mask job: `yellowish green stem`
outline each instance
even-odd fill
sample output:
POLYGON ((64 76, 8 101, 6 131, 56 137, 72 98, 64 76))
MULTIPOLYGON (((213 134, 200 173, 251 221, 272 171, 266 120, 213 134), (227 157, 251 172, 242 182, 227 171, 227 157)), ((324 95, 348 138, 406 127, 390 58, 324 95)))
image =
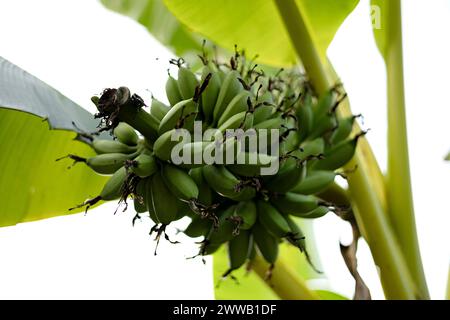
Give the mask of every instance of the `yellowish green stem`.
MULTIPOLYGON (((382 197, 385 192, 378 190, 382 177, 374 176, 379 174, 378 166, 367 142, 362 140, 354 158, 349 165, 351 167, 358 166, 358 170, 349 177, 349 188, 352 201, 356 207, 355 214, 358 223, 362 229, 370 247, 375 261, 380 270, 381 280, 387 299, 415 299, 415 287, 401 251, 387 217, 385 210, 385 204, 382 197), (371 168, 373 165, 377 169, 371 168)), ((319 94, 323 93, 332 86, 332 81, 326 71, 326 67, 322 61, 302 16, 295 2, 291 0, 274 0, 294 46, 307 72, 312 83, 319 94)))
POLYGON ((417 295, 421 298, 429 298, 427 286, 422 265, 415 222, 409 163, 406 119, 403 67, 401 12, 400 0, 391 0, 387 2, 386 23, 386 46, 385 59, 387 70, 388 120, 388 150, 387 183, 388 191, 387 195, 389 214, 393 228, 413 279, 418 289, 417 295))
POLYGON ((262 257, 256 256, 252 266, 254 271, 263 279, 264 279, 271 288, 281 299, 288 300, 317 300, 321 298, 313 291, 309 289, 305 281, 299 277, 297 272, 293 269, 281 259, 278 260, 275 267, 272 272, 270 279, 266 279, 270 265, 264 261, 262 257))

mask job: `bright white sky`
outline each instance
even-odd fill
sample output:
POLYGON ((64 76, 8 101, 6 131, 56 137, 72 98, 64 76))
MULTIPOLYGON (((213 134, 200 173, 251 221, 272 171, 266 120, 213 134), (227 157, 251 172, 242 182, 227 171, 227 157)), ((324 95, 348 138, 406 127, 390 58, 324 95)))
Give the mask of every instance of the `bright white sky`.
MULTIPOLYGON (((198 260, 184 260, 196 251, 191 241, 175 246, 162 242, 158 256, 153 256, 154 244, 147 235, 148 222, 131 228, 132 213, 113 215, 114 206, 106 205, 84 216, 80 214, 0 229, 0 298, 44 298, 201 299, 213 298, 212 270, 210 260, 204 265, 198 260)), ((0 55, 40 78, 92 112, 90 97, 106 87, 126 85, 148 99, 151 92, 163 100, 167 61, 173 55, 151 37, 144 28, 133 21, 105 10, 98 2, 85 0, 0 0, 0 55)), ((450 252, 449 211, 446 201, 450 187, 450 165, 441 160, 450 148, 450 110, 447 93, 450 70, 450 46, 446 31, 450 30, 450 0, 404 0, 404 33, 406 86, 412 178, 419 236, 427 279, 433 298, 440 299, 444 297, 450 252)), ((385 76, 383 62, 377 51, 371 34, 368 1, 362 0, 360 5, 344 24, 330 48, 329 54, 347 89, 355 113, 364 113, 364 126, 371 129, 368 137, 384 169, 386 160, 385 76)), ((352 297, 354 284, 347 272, 339 252, 339 241, 348 239, 348 227, 336 217, 330 215, 315 222, 319 249, 330 288, 347 296, 352 297)), ((375 299, 384 298, 366 243, 360 242, 359 269, 370 288, 375 299)))

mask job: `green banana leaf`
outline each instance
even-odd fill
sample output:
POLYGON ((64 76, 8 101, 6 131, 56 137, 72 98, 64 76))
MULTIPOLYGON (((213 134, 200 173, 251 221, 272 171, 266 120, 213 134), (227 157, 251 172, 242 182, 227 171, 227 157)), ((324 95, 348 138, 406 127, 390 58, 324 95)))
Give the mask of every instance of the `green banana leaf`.
POLYGON ((185 57, 191 55, 196 55, 201 49, 201 38, 182 25, 165 6, 162 0, 101 0, 102 4, 109 9, 127 16, 137 21, 141 24, 146 27, 149 32, 164 45, 173 51, 176 55, 185 57))
POLYGON ((85 166, 80 165, 67 170, 71 162, 54 160, 73 152, 82 156, 91 156, 93 152, 89 145, 84 142, 80 134, 95 131, 97 123, 91 114, 49 86, 8 61, 0 57, 0 147, 2 151, 0 158, 1 177, 0 182, 0 227, 9 226, 22 222, 38 220, 76 212, 67 210, 81 203, 89 197, 94 196, 100 191, 105 178, 95 174, 85 166))
POLYGON ((450 161, 450 152, 446 157, 445 159, 446 161, 450 161))
MULTIPOLYGON (((244 0, 240 1, 218 0, 213 1, 205 0, 101 0, 102 4, 112 10, 131 17, 146 27, 159 41, 179 55, 188 56, 198 52, 201 47, 201 40, 205 37, 223 48, 233 51, 235 44, 246 50, 247 55, 251 57, 258 55, 258 62, 274 66, 287 66, 297 64, 296 56, 273 1, 263 0, 244 0)), ((359 1, 355 0, 296 0, 306 17, 318 48, 324 57, 327 48, 339 27, 347 16, 355 7, 359 1)))
MULTIPOLYGON (((217 0, 213 1, 205 0, 188 1, 184 0, 163 0, 167 7, 182 23, 225 49, 233 50, 235 45, 244 49, 249 57, 258 56, 258 61, 265 64, 277 66, 287 66, 297 64, 296 54, 292 46, 287 33, 273 1, 261 0, 242 0, 237 2, 226 0, 217 0)), ((344 20, 357 4, 359 0, 295 0, 304 16, 320 54, 325 58, 327 48, 339 27, 344 20)))

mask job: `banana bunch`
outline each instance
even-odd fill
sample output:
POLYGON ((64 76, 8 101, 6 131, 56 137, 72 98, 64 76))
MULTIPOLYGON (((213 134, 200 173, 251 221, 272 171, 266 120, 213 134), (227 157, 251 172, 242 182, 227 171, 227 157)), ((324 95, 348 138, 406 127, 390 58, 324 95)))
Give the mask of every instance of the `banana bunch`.
POLYGON ((147 213, 154 222, 158 240, 170 223, 186 216, 192 218, 184 233, 191 237, 202 237, 199 255, 209 255, 224 245, 228 246, 230 268, 224 276, 239 268, 259 253, 268 263, 275 265, 280 242, 285 241, 295 246, 307 255, 305 236, 295 221, 296 218, 312 219, 321 217, 338 207, 323 200, 318 195, 329 187, 338 175, 344 175, 337 171, 353 157, 358 139, 363 133, 353 134, 353 125, 357 116, 337 118, 336 111, 345 96, 340 86, 336 86, 320 97, 316 96, 303 75, 295 71, 281 71, 273 75, 267 75, 237 52, 226 65, 202 57, 204 65, 197 74, 185 66, 182 60, 171 61, 179 67, 177 79, 169 75, 165 86, 169 106, 153 97, 149 109, 139 96, 131 94, 128 88, 106 89, 101 96, 93 99, 99 112, 96 117, 101 119, 101 130, 112 130, 114 140, 93 139, 92 146, 98 155, 87 159, 71 155, 76 162, 84 162, 97 173, 111 176, 98 196, 82 204, 89 206, 101 200, 118 200, 126 203, 128 197, 132 198, 138 218, 147 213), (266 138, 266 152, 250 148, 234 137, 228 135, 229 130, 253 131, 257 138, 266 138), (199 130, 214 129, 214 134, 192 141, 189 135, 199 130), (278 170, 272 174, 262 176, 261 169, 274 161, 278 162, 278 170), (175 149, 181 157, 173 159, 175 149), (209 155, 213 162, 207 160, 205 154, 209 155), (220 144, 213 138, 220 138, 220 144))

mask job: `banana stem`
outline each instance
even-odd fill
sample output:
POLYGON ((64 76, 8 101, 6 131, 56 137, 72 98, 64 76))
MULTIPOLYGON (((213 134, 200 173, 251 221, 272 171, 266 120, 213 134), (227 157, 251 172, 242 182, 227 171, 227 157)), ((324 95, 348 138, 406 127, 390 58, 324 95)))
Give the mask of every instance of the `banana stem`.
POLYGON ((281 259, 277 260, 275 267, 272 271, 271 277, 268 281, 266 278, 267 272, 270 268, 269 264, 265 262, 263 258, 257 255, 252 263, 252 267, 256 274, 264 280, 269 286, 281 299, 288 300, 320 300, 319 296, 313 291, 308 288, 304 280, 298 276, 297 272, 290 267, 281 259))
MULTIPOLYGON (((353 204, 357 207, 354 211, 356 219, 371 249, 375 262, 380 269, 380 275, 385 294, 388 299, 414 299, 415 287, 405 261, 385 212, 385 204, 382 197, 383 189, 376 191, 381 185, 382 177, 378 176, 380 171, 370 148, 365 139, 362 138, 354 158, 347 167, 353 169, 356 165, 359 169, 348 177, 349 189, 353 204)), ((280 14, 299 57, 307 71, 313 85, 319 94, 324 93, 333 85, 326 71, 326 67, 319 54, 295 1, 283 0, 274 0, 280 14)))
POLYGON ((387 24, 385 31, 386 43, 385 59, 387 70, 388 120, 388 147, 387 186, 389 190, 387 196, 390 219, 401 249, 403 252, 411 274, 417 286, 419 297, 429 299, 429 295, 422 264, 418 242, 415 222, 409 163, 406 119, 405 110, 405 100, 403 66, 401 11, 400 0, 390 0, 387 4, 387 16, 385 20, 387 24))

